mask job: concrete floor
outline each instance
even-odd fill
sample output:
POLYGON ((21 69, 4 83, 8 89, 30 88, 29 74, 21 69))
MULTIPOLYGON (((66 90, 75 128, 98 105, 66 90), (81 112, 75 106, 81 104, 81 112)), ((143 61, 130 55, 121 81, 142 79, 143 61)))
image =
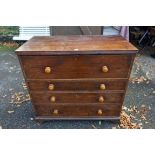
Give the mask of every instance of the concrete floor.
MULTIPOLYGON (((111 128, 117 126, 120 122, 110 121, 48 121, 43 123, 39 123, 33 120, 34 114, 32 108, 31 101, 26 101, 18 105, 18 104, 11 103, 11 96, 16 92, 23 92, 25 96, 29 92, 23 88, 22 84, 24 81, 16 54, 13 52, 0 52, 0 110, 0 127, 3 128, 57 128, 61 129, 68 128, 82 128, 86 129, 91 128, 111 128)), ((133 106, 142 107, 140 106, 144 105, 149 108, 146 115, 147 123, 141 120, 143 128, 155 128, 155 68, 155 60, 149 56, 150 53, 155 51, 155 48, 145 47, 137 56, 132 70, 131 79, 142 76, 147 80, 139 83, 132 83, 132 80, 130 80, 127 92, 124 103, 124 106, 128 107, 133 106)))

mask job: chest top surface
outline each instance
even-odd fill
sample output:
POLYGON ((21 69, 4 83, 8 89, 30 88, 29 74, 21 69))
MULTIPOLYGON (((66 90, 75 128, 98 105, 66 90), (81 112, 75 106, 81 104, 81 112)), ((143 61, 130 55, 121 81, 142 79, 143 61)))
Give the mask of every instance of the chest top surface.
POLYGON ((106 37, 99 35, 93 35, 88 36, 82 35, 73 35, 69 36, 55 36, 45 37, 47 36, 34 37, 25 43, 20 47, 16 50, 16 51, 18 55, 22 54, 27 55, 33 55, 41 53, 44 54, 48 54, 48 52, 56 54, 56 53, 63 54, 67 53, 70 54, 74 53, 75 54, 87 54, 108 53, 108 54, 115 53, 136 53, 137 49, 129 42, 120 36, 110 36, 106 37))

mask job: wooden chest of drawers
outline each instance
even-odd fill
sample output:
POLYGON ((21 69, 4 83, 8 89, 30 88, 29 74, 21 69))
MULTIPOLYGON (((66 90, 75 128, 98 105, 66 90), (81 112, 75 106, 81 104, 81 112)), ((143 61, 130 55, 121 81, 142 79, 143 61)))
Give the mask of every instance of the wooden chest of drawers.
POLYGON ((36 115, 36 119, 119 119, 120 114, 127 86, 130 73, 137 49, 124 39, 120 37, 86 36, 55 36, 51 37, 34 37, 16 50, 23 72, 28 88, 35 111, 36 115))

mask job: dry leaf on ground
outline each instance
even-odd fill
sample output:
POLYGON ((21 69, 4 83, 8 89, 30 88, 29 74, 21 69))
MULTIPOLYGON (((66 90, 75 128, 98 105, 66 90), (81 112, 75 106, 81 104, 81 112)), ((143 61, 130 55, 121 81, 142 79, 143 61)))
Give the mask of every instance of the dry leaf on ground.
POLYGON ((100 126, 102 124, 100 120, 99 123, 100 126))
POLYGON ((27 88, 27 87, 26 83, 22 83, 22 87, 24 88, 25 91, 27 88))
POLYGON ((141 127, 142 126, 137 123, 132 122, 130 116, 124 111, 121 112, 120 121, 120 125, 118 125, 122 128, 127 129, 140 129, 141 127))
POLYGON ((96 126, 92 124, 92 126, 95 130, 96 129, 98 128, 96 126))
POLYGON ((9 114, 14 113, 13 109, 12 111, 7 111, 9 114))
POLYGON ((34 120, 34 118, 30 118, 30 120, 34 120))
POLYGON ((4 43, 0 43, 1 45, 10 47, 19 46, 19 44, 15 42, 2 42, 4 43))
POLYGON ((29 101, 30 99, 30 95, 28 94, 24 94, 24 92, 17 92, 19 93, 14 93, 11 97, 11 102, 10 103, 18 104, 22 103, 26 101, 29 101))
POLYGON ((138 84, 149 80, 143 76, 139 76, 141 77, 134 77, 130 78, 130 81, 133 83, 138 83, 138 84))
POLYGON ((122 111, 120 117, 120 123, 117 127, 113 127, 113 129, 116 128, 131 129, 139 129, 143 128, 143 123, 140 121, 146 121, 144 122, 145 124, 150 123, 145 120, 147 120, 146 117, 147 111, 151 109, 150 105, 148 108, 143 104, 144 105, 140 105, 142 106, 138 108, 139 107, 133 106, 129 108, 124 106, 122 107, 122 111))

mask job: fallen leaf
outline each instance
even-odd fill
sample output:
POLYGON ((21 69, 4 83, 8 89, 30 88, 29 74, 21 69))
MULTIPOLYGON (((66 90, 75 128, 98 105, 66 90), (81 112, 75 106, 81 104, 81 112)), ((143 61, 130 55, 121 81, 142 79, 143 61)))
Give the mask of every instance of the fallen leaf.
POLYGON ((146 72, 146 76, 149 80, 150 79, 149 76, 149 72, 146 72))
POLYGON ((149 84, 149 81, 147 81, 146 84, 149 84))
POLYGON ((19 44, 15 42, 3 42, 2 45, 5 46, 12 47, 17 46, 18 48, 19 44))
POLYGON ((23 93, 25 92, 16 92, 18 93, 14 93, 11 97, 11 102, 9 103, 19 104, 23 103, 23 102, 31 100, 30 99, 30 95, 28 94, 23 93))
POLYGON ((146 81, 147 83, 148 79, 143 76, 139 76, 141 77, 136 77, 130 78, 130 81, 133 83, 138 83, 138 84, 143 82, 146 81))
POLYGON ((142 129, 143 127, 143 123, 140 121, 145 120, 145 122, 147 122, 146 119, 147 108, 148 109, 144 104, 142 105, 140 106, 142 107, 138 107, 134 105, 132 106, 129 107, 131 108, 125 107, 125 109, 123 105, 122 109, 123 109, 120 116, 120 124, 115 128, 131 129, 142 129))
POLYGON ((26 83, 22 83, 23 88, 24 88, 26 91, 27 87, 26 83))
POLYGON ((8 111, 9 114, 14 113, 13 109, 12 111, 8 111))
POLYGON ((123 106, 122 108, 123 110, 127 110, 127 107, 123 106))
POLYGON ((146 120, 146 117, 145 116, 141 116, 141 119, 146 120))
POLYGON ((92 127, 95 129, 97 129, 95 125, 92 124, 92 127))
POLYGON ((112 129, 118 129, 116 127, 112 127, 112 129))

